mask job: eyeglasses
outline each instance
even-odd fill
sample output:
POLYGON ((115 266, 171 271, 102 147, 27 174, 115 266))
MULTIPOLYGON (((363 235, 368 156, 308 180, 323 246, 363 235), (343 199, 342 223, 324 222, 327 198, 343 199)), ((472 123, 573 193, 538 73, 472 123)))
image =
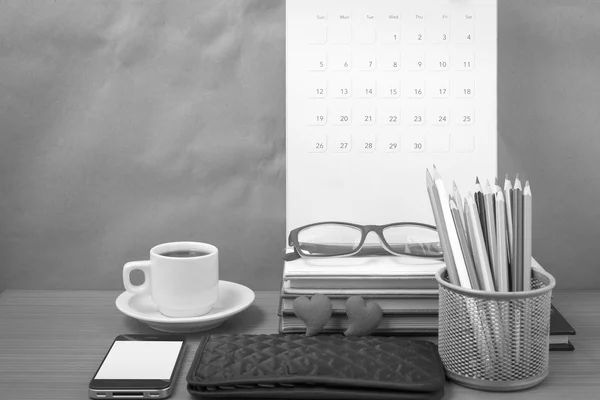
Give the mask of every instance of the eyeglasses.
POLYGON ((287 253, 283 256, 284 260, 291 261, 301 258, 346 257, 355 255, 362 256, 383 255, 390 254, 398 256, 405 256, 431 258, 442 258, 443 256, 438 233, 435 226, 414 222, 394 223, 383 225, 361 225, 349 223, 329 221, 302 226, 291 231, 287 242, 295 251, 287 253), (369 232, 374 232, 379 239, 378 241, 366 240, 369 232))

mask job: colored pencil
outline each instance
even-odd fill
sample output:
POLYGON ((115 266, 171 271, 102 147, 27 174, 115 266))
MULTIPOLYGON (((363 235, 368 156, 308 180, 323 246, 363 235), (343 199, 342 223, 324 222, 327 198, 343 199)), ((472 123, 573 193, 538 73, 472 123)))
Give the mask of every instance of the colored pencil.
POLYGON ((507 248, 506 222, 505 209, 505 202, 502 190, 496 190, 496 219, 497 261, 495 265, 494 276, 495 286, 498 292, 509 292, 509 279, 507 257, 508 253, 507 248))
POLYGON ((485 247, 489 256, 489 250, 487 234, 486 218, 485 209, 485 204, 483 192, 478 178, 477 176, 474 194, 474 198, 477 208, 481 226, 483 231, 485 247))
POLYGON ((512 213, 512 205, 511 207, 512 199, 511 193, 512 189, 512 185, 506 174, 504 184, 504 191, 505 205, 506 209, 505 214, 507 218, 506 221, 507 232, 508 238, 507 237, 508 251, 508 263, 510 264, 511 260, 512 244, 513 236, 512 213))
POLYGON ((532 253, 532 200, 531 189, 528 181, 527 180, 523 191, 524 213, 524 237, 523 248, 524 246, 523 255, 523 290, 531 290, 531 275, 532 253))
POLYGON ((466 212, 468 225, 469 225, 468 231, 472 245, 473 255, 480 287, 486 291, 495 291, 495 287, 489 263, 489 257, 484 243, 483 232, 480 221, 476 204, 473 195, 469 192, 468 196, 465 199, 465 203, 464 207, 466 212))
POLYGON ((521 183, 517 176, 514 184, 512 201, 513 213, 513 256, 511 265, 512 273, 511 279, 512 277, 511 287, 512 291, 523 291, 523 200, 521 183))
POLYGON ((460 286, 465 288, 472 289, 473 287, 470 279, 465 261, 456 230, 452 229, 454 226, 449 203, 447 200, 449 197, 446 191, 443 181, 434 164, 433 171, 433 179, 437 192, 437 196, 440 201, 440 213, 444 221, 447 228, 448 239, 451 250, 455 268, 457 273, 460 286))
MULTIPOLYGON (((453 193, 452 198, 455 202, 460 213, 461 221, 466 234, 468 227, 467 228, 466 216, 465 211, 463 205, 464 204, 458 188, 455 181, 453 181, 453 193)), ((468 249, 471 253, 471 246, 468 235, 467 233, 467 241, 468 249)))
POLYGON ((487 232, 486 234, 488 241, 488 253, 490 261, 490 266, 492 273, 495 273, 497 261, 497 245, 496 234, 495 209, 493 199, 493 194, 488 180, 484 190, 485 214, 486 228, 487 232))
POLYGON ((462 220, 460 211, 455 201, 450 198, 449 203, 455 227, 464 258, 472 288, 479 291, 480 287, 473 257, 471 250, 468 244, 467 235, 462 220))
POLYGON ((452 248, 451 248, 447 234, 448 230, 441 212, 441 205, 434 181, 428 169, 426 171, 426 184, 429 197, 433 212, 438 234, 442 248, 444 260, 447 268, 447 272, 450 283, 456 285, 460 285, 460 283, 454 262, 452 248))

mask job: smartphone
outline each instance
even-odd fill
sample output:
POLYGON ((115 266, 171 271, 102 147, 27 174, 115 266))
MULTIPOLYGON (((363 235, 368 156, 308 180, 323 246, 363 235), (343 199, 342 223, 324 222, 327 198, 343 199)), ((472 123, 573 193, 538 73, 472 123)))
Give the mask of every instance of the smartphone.
POLYGON ((181 361, 183 357, 185 345, 185 337, 178 335, 152 335, 130 334, 116 337, 95 374, 89 385, 89 397, 95 399, 146 399, 150 398, 163 399, 170 396, 181 361))

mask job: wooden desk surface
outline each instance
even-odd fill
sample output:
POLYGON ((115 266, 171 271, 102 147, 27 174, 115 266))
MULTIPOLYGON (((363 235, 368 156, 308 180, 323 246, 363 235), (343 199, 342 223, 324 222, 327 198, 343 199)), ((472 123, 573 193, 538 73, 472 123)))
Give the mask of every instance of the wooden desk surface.
MULTIPOLYGON (((88 383, 112 341, 117 335, 125 333, 147 333, 156 332, 145 325, 120 313, 114 303, 119 291, 26 291, 8 290, 0 295, 0 399, 23 400, 46 399, 86 399, 88 383)), ((448 382, 445 399, 508 399, 525 397, 529 400, 568 399, 582 399, 599 398, 600 387, 600 291, 555 291, 553 302, 574 326, 578 334, 571 340, 576 349, 572 352, 551 352, 551 373, 541 385, 527 391, 508 394, 475 391, 448 382)), ((250 333, 276 333, 278 296, 277 292, 257 292, 255 303, 247 310, 228 321, 213 332, 250 333)), ((186 389, 185 377, 195 352, 200 334, 188 335, 189 341, 183 366, 172 399, 192 399, 186 389)))

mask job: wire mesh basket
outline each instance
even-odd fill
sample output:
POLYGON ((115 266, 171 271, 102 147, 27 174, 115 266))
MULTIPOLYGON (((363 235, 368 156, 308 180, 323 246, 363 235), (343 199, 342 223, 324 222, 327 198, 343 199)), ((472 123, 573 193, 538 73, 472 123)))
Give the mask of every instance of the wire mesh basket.
POLYGON ((490 292, 466 289, 449 283, 446 268, 439 269, 436 276, 439 286, 439 327, 438 340, 439 352, 449 379, 462 385, 481 390, 500 391, 514 391, 532 387, 542 382, 549 373, 549 334, 552 290, 555 285, 554 277, 535 266, 532 270, 531 290, 518 292, 490 292))

